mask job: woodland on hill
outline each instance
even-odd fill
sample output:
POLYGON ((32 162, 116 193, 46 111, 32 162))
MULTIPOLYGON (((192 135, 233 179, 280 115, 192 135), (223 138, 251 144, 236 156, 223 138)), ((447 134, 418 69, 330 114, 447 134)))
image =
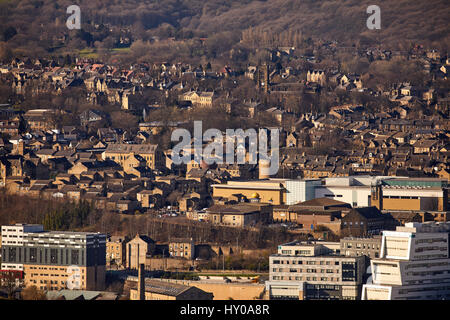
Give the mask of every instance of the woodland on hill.
POLYGON ((119 49, 136 43, 134 50, 148 50, 152 53, 166 52, 161 58, 174 59, 205 56, 212 58, 225 54, 236 54, 249 48, 272 46, 295 46, 299 48, 308 43, 308 39, 336 40, 343 45, 381 45, 395 49, 406 50, 416 43, 446 51, 449 47, 450 39, 448 19, 450 15, 450 7, 447 0, 412 1, 408 0, 381 0, 376 3, 381 9, 381 30, 369 30, 366 26, 367 15, 366 8, 373 3, 367 0, 332 1, 328 0, 207 0, 112 0, 108 1, 94 0, 20 0, 0 0, 0 15, 2 22, 0 29, 0 59, 8 53, 40 56, 58 51, 74 53, 85 48, 94 48, 107 56, 113 48, 119 49), (66 12, 67 7, 74 4, 80 5, 82 30, 67 30, 66 21, 69 16, 66 12), (205 46, 198 46, 199 39, 205 39, 205 46))

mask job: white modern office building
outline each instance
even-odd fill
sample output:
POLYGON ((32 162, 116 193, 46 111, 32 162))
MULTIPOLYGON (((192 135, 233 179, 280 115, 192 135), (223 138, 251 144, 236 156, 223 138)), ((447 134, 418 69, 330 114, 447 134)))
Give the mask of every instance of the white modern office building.
POLYGON ((408 223, 394 231, 383 231, 380 259, 371 259, 372 283, 363 285, 362 294, 362 300, 450 300, 450 259, 449 246, 450 222, 442 223, 428 222, 426 223, 408 223))
POLYGON ((286 195, 286 205, 292 205, 296 204, 300 202, 304 202, 315 198, 315 188, 321 185, 321 179, 289 179, 285 181, 286 195))
MULTIPOLYGON (((44 231, 42 225, 34 224, 17 224, 13 225, 1 226, 1 243, 3 248, 8 247, 22 247, 24 244, 24 235, 28 233, 35 233, 44 231)), ((8 263, 2 262, 0 270, 14 270, 23 271, 23 263, 8 263)), ((6 257, 2 257, 2 261, 6 261, 6 257)))
POLYGON ((315 198, 320 198, 325 197, 344 202, 349 204, 353 207, 364 207, 371 206, 371 187, 377 184, 384 179, 389 179, 389 177, 383 176, 350 176, 348 177, 341 177, 327 178, 323 179, 324 183, 322 185, 315 187, 315 198))
POLYGON ((269 300, 359 300, 364 270, 364 256, 344 256, 340 254, 340 242, 301 242, 295 241, 278 246, 278 253, 269 257, 270 272, 269 279, 266 283, 266 290, 269 300))

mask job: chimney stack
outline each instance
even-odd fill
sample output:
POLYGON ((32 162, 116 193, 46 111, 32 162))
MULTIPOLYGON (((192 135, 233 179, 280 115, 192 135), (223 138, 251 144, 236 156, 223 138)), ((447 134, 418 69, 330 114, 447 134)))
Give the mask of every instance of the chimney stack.
POLYGON ((137 291, 138 289, 138 300, 145 300, 145 281, 144 268, 144 264, 139 264, 138 273, 138 286, 137 291))

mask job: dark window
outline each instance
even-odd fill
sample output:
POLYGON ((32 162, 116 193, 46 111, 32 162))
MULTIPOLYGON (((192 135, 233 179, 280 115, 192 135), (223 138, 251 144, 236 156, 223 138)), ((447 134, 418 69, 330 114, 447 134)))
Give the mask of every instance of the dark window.
POLYGON ((8 251, 8 258, 9 262, 16 262, 16 248, 14 247, 10 247, 8 251))
POLYGON ((32 262, 37 262, 37 249, 35 248, 30 248, 30 256, 29 261, 32 262))
POLYGON ((357 277, 357 264, 353 262, 343 262, 342 265, 342 281, 356 281, 357 277))
POLYGON ((79 263, 79 250, 72 250, 71 255, 71 264, 74 265, 78 265, 79 263))
POLYGON ((56 264, 57 262, 57 249, 50 249, 50 263, 52 263, 56 264))

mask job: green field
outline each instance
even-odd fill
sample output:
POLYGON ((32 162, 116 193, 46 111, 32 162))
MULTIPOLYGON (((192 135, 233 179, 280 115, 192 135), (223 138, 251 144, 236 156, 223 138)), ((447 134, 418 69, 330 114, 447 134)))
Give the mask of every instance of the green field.
POLYGON ((92 49, 87 48, 80 50, 78 53, 80 57, 87 58, 92 58, 94 59, 99 57, 99 56, 95 49, 92 49))

